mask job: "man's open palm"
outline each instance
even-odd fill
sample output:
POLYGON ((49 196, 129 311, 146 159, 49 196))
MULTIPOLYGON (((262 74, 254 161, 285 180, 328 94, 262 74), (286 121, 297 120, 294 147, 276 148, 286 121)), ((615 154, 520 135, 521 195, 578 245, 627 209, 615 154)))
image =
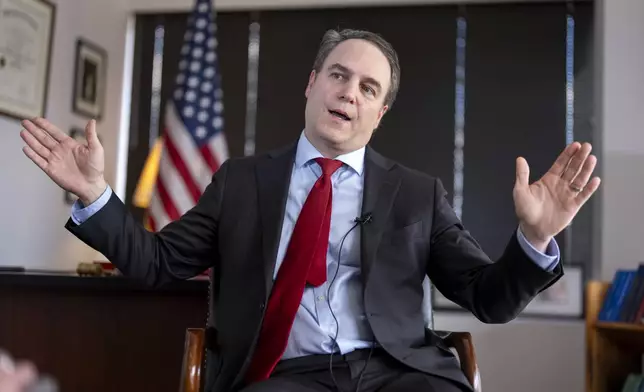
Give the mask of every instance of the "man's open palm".
POLYGON ((517 159, 516 181, 513 193, 516 213, 521 223, 522 230, 530 240, 546 241, 556 235, 568 226, 579 210, 598 188, 601 180, 597 177, 590 179, 596 164, 596 158, 590 154, 592 147, 587 142, 583 145, 576 142, 567 146, 547 173, 536 182, 529 184, 529 167, 525 159, 521 158, 517 159))
POLYGON ((106 187, 103 175, 104 171, 104 150, 98 139, 95 121, 91 120, 85 128, 87 145, 78 142, 44 119, 36 119, 32 121, 26 120, 21 123, 25 129, 21 132, 21 137, 28 144, 23 149, 24 153, 58 185, 62 188, 78 196, 83 202, 94 201, 106 187))

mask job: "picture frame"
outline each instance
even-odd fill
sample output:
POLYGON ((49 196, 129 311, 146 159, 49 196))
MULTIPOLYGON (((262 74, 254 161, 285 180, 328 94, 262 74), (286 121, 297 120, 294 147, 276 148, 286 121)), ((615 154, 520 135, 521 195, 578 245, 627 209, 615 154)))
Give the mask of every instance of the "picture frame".
POLYGON ((14 118, 19 120, 45 116, 50 74, 53 36, 56 20, 56 6, 48 0, 5 0, 0 2, 0 87, 0 115, 14 118))
MULTIPOLYGON (((537 295, 525 308, 518 317, 572 318, 576 319, 584 317, 584 286, 585 278, 583 266, 575 264, 563 264, 564 275, 556 282, 551 286, 537 295)), ((466 311, 458 305, 448 299, 434 287, 432 294, 433 310, 462 311, 466 311)))
POLYGON ((83 38, 77 38, 76 48, 74 74, 74 84, 72 98, 72 108, 73 112, 82 116, 99 121, 103 118, 104 105, 105 97, 108 56, 106 50, 98 45, 83 38))

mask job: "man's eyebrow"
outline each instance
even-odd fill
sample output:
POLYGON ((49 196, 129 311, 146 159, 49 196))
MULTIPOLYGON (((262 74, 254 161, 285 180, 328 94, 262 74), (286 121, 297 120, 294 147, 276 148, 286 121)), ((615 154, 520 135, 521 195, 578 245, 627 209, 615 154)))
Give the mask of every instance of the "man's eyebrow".
POLYGON ((352 74, 353 72, 348 68, 338 63, 335 63, 329 66, 329 70, 333 70, 336 69, 340 71, 345 73, 352 74))

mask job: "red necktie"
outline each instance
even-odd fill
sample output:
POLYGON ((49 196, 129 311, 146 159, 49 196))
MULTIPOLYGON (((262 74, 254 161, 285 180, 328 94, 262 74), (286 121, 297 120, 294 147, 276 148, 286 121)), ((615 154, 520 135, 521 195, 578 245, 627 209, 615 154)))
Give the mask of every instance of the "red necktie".
POLYGON ((307 282, 316 287, 326 282, 326 263, 332 206, 332 190, 331 175, 342 165, 341 161, 317 157, 316 161, 322 169, 322 174, 312 188, 303 206, 295 226, 283 261, 279 269, 268 303, 255 352, 245 379, 250 383, 267 379, 282 356, 286 347, 291 328, 307 282))

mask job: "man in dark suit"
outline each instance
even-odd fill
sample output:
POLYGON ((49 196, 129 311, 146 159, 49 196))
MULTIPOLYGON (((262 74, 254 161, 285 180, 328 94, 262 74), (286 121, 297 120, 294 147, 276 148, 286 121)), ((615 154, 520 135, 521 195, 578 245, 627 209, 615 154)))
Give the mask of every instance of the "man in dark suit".
POLYGON ((214 273, 213 293, 217 335, 211 339, 207 391, 243 390, 247 392, 352 390, 371 391, 466 391, 472 388, 461 372, 457 360, 425 326, 422 313, 423 281, 427 275, 442 293, 486 323, 504 323, 514 319, 535 296, 563 275, 554 236, 569 224, 579 209, 599 187, 599 178, 590 179, 596 163, 589 144, 574 143, 565 148, 550 170, 538 181, 530 185, 527 161, 518 157, 514 198, 518 224, 501 259, 492 263, 461 224, 448 203, 441 181, 385 158, 366 145, 394 100, 401 78, 395 50, 378 35, 365 31, 344 30, 325 34, 306 89, 305 127, 297 142, 277 152, 225 161, 195 207, 156 233, 148 232, 136 222, 103 179, 103 150, 97 138, 93 120, 86 129, 88 146, 78 144, 44 119, 23 122, 24 152, 58 184, 79 196, 66 227, 81 240, 103 253, 125 274, 143 279, 153 286, 192 277, 212 266, 214 273))

